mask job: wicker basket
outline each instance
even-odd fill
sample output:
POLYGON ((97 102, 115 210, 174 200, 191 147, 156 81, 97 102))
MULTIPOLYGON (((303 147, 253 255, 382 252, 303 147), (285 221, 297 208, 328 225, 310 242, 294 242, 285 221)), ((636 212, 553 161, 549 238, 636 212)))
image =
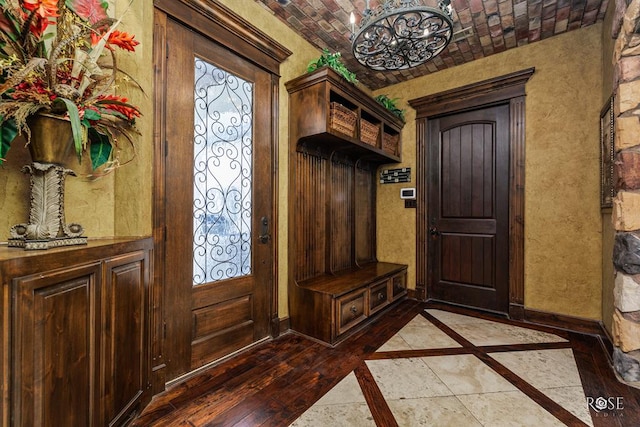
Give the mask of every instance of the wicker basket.
POLYGON ((360 137, 361 141, 367 144, 372 146, 376 146, 377 144, 380 127, 365 120, 361 118, 360 125, 360 137))
POLYGON ((399 134, 390 134, 385 132, 383 135, 383 150, 392 154, 397 155, 399 139, 399 134))
POLYGON ((335 131, 355 138, 356 132, 356 128, 357 116, 356 112, 350 110, 346 107, 336 102, 330 102, 330 128, 335 131))

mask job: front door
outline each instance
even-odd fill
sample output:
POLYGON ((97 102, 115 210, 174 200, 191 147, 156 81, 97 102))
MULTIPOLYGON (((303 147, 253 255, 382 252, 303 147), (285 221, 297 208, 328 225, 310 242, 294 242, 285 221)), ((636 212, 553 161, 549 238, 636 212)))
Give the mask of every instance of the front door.
POLYGON ((428 288, 428 298, 499 312, 508 312, 509 296, 509 231, 508 227, 509 215, 509 105, 503 105, 473 111, 453 114, 428 120, 429 173, 428 194, 428 262, 430 277, 428 288))
POLYGON ((164 273, 166 334, 165 347, 168 381, 262 339, 270 334, 269 327, 273 277, 272 240, 270 236, 273 210, 272 109, 271 75, 265 71, 205 37, 170 19, 167 25, 167 74, 164 91, 167 115, 166 119, 165 204, 166 232, 164 273))

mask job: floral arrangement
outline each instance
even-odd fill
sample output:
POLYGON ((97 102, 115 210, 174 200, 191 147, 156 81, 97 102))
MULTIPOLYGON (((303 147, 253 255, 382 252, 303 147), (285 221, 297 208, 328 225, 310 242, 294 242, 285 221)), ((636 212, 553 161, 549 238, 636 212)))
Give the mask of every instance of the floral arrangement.
POLYGON ((138 44, 133 35, 115 29, 120 21, 107 16, 108 4, 106 0, 0 0, 0 164, 18 134, 24 134, 28 144, 31 136, 26 120, 37 114, 46 113, 70 121, 76 153, 80 161, 84 152, 89 152, 93 169, 104 165, 106 173, 119 165, 117 154, 118 140, 121 135, 133 146, 130 132, 135 132, 135 118, 140 116, 139 109, 129 103, 127 98, 112 94, 116 84, 116 74, 121 73, 126 81, 130 81, 140 88, 132 79, 117 67, 115 48, 133 52, 138 44))

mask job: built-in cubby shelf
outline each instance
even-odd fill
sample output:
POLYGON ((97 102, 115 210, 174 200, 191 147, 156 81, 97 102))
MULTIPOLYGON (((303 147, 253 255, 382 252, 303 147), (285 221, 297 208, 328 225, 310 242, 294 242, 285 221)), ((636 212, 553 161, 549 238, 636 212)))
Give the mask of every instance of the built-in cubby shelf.
POLYGON ((399 162, 401 150, 400 132, 404 124, 399 118, 391 113, 367 93, 347 81, 329 67, 324 67, 285 83, 289 94, 291 117, 295 122, 296 137, 299 150, 317 150, 329 152, 339 151, 356 158, 362 157, 374 163, 390 163, 399 162), (344 126, 335 124, 332 108, 336 104, 353 114, 353 132, 346 131, 344 126), (376 129, 377 135, 373 141, 367 138, 370 129, 376 129), (385 148, 384 140, 396 142, 394 148, 385 148))
POLYGON ((376 255, 376 175, 378 165, 400 161, 400 134, 403 123, 368 94, 345 80, 330 68, 323 68, 285 83, 289 93, 289 156, 289 282, 288 287, 290 323, 293 330, 333 345, 344 339, 386 308, 406 295, 406 265, 378 261, 376 255))

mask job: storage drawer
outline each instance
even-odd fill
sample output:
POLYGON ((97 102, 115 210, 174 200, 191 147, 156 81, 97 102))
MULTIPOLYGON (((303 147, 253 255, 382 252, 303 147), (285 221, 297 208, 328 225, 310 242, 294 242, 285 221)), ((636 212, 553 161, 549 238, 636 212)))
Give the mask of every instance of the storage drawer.
POLYGON ((342 297, 336 300, 337 322, 336 321, 337 335, 341 334, 357 324, 366 318, 365 307, 366 307, 367 289, 362 289, 342 297))
POLYGON ((370 313, 373 313, 381 309, 387 305, 390 301, 389 295, 389 290, 390 280, 386 280, 370 287, 369 302, 370 313))
POLYGON ((392 300, 394 300, 406 293, 406 272, 397 275, 391 278, 392 286, 392 300))

